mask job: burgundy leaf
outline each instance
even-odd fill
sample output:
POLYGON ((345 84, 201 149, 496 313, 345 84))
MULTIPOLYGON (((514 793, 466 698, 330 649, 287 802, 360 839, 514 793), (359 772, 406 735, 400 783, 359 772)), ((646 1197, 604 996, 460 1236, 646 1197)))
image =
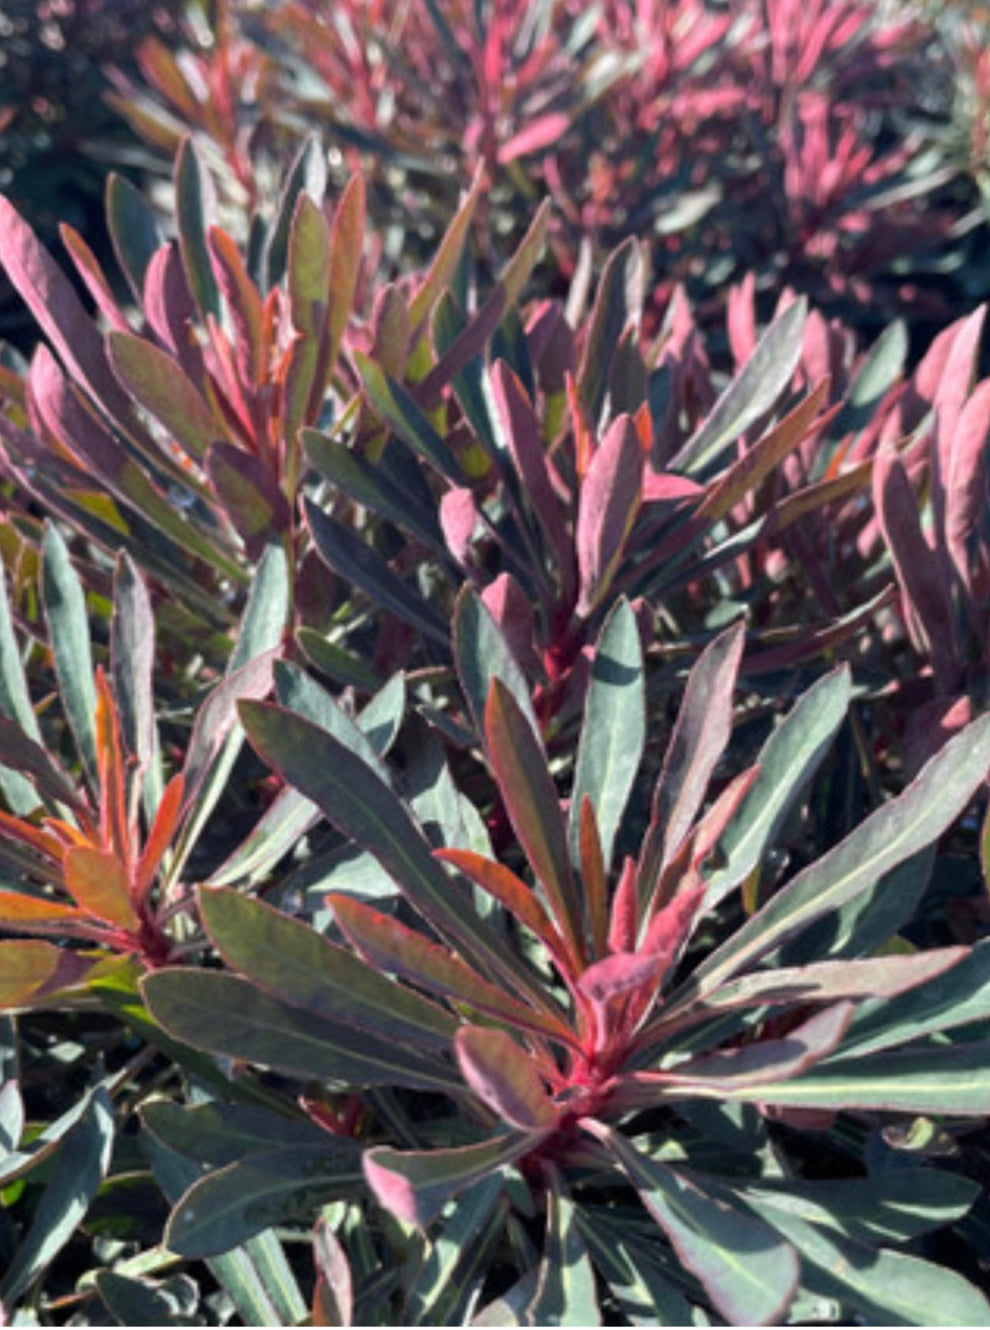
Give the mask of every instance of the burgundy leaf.
POLYGON ((621 416, 611 426, 595 452, 581 486, 576 527, 576 539, 579 575, 579 597, 575 612, 587 618, 606 595, 640 506, 644 465, 642 448, 637 430, 631 416, 621 416))
POLYGON ((502 1121, 523 1131, 540 1132, 553 1127, 559 1114, 534 1066, 518 1043, 505 1031, 490 1027, 464 1026, 455 1035, 455 1049, 462 1074, 473 1091, 502 1121))

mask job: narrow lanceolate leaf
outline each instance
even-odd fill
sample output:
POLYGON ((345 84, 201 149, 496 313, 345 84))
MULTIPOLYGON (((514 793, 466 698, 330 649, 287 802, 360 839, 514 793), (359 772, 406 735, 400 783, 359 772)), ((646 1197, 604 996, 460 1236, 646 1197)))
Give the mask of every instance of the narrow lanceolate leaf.
POLYGON ((267 546, 277 543, 291 523, 291 509, 274 473, 265 461, 228 442, 221 441, 211 445, 204 460, 204 467, 213 491, 243 542, 249 558, 257 561, 267 546))
MULTIPOLYGON (((476 1292, 490 1267, 494 1249, 504 1235, 508 1205, 501 1176, 494 1174, 474 1185, 452 1203, 404 1299, 403 1314, 413 1326, 466 1324, 467 1307, 474 1305, 476 1292)), ((338 1318, 333 1324, 349 1324, 338 1318)))
POLYGON ((302 718, 272 704, 242 702, 241 717, 250 742, 263 759, 318 806, 336 828, 373 854, 410 903, 445 936, 458 941, 466 956, 477 963, 483 973, 501 975, 536 996, 542 992, 522 964, 509 955, 500 938, 464 905, 463 899, 451 891, 450 879, 433 857, 430 846, 397 796, 364 762, 337 739, 302 718))
POLYGON ((857 1310, 865 1323, 943 1326, 983 1326, 990 1323, 990 1305, 982 1293, 960 1275, 942 1266, 901 1252, 886 1250, 852 1240, 833 1230, 806 1222, 792 1213, 781 1211, 765 1200, 747 1197, 747 1204, 792 1243, 806 1264, 808 1280, 825 1295, 857 1310))
POLYGON ((330 270, 330 229, 320 206, 303 192, 296 203, 289 237, 287 281, 291 321, 296 331, 318 340, 321 336, 326 317, 330 270))
POLYGON ((464 482, 461 468, 441 437, 433 427, 427 416, 407 391, 368 356, 356 351, 353 356, 368 400, 378 417, 410 448, 429 462, 442 476, 456 484, 464 482))
POLYGON ((0 762, 28 778, 37 790, 41 799, 53 806, 62 803, 78 812, 82 811, 85 805, 64 771, 57 765, 44 747, 27 736, 16 722, 0 715, 0 762))
POLYGON ((415 339, 425 325, 436 303, 449 287, 459 265, 475 210, 484 190, 484 172, 479 168, 469 190, 444 236, 425 279, 412 299, 409 312, 411 333, 415 339))
POLYGON ((607 394, 609 373, 616 348, 627 329, 638 324, 642 312, 646 272, 643 249, 631 238, 623 242, 609 257, 604 267, 589 324, 589 330, 577 376, 581 404, 588 419, 594 427, 599 423, 607 394))
POLYGON ((504 429, 506 444, 525 488, 528 500, 546 536, 565 586, 571 586, 573 579, 573 547, 567 531, 561 501, 551 482, 539 418, 520 380, 503 361, 499 361, 492 370, 491 380, 495 403, 504 429))
MULTIPOLYGON (((873 1000, 861 1003, 843 1044, 843 1056, 863 1057, 939 1033, 990 1019, 990 939, 985 939, 969 950, 963 949, 962 958, 950 967, 933 976, 922 986, 913 986, 898 995, 877 991, 869 995, 873 1000)), ((912 957, 888 959, 922 960, 927 954, 935 958, 944 953, 940 950, 912 957)), ((861 966, 870 962, 854 962, 861 966)))
POLYGON ((505 1031, 490 1027, 464 1026, 456 1033, 455 1048, 461 1072, 471 1089, 505 1124, 523 1131, 540 1132, 552 1128, 559 1119, 559 1113, 535 1067, 519 1044, 505 1031))
POLYGON ((359 1145, 351 1139, 327 1135, 325 1144, 289 1146, 258 1153, 234 1161, 198 1180, 185 1192, 169 1218, 164 1239, 169 1250, 198 1259, 223 1254, 274 1225, 299 1219, 336 1199, 348 1197, 359 1191, 363 1180, 359 1145))
POLYGON ((151 762, 154 746, 154 706, 152 694, 152 679, 155 651, 155 628, 149 593, 143 577, 127 553, 121 550, 116 559, 113 589, 113 616, 111 622, 111 668, 114 695, 119 709, 121 727, 127 750, 144 769, 151 762))
POLYGON ((670 470, 685 472, 692 477, 701 477, 718 469, 728 451, 748 428, 775 405, 787 387, 800 358, 808 303, 802 298, 791 305, 770 325, 740 372, 725 390, 702 425, 668 464, 670 470))
POLYGON ((583 1125, 608 1146, 638 1192, 645 1207, 667 1235, 683 1265, 700 1280, 713 1305, 730 1323, 760 1325, 773 1323, 783 1316, 797 1287, 800 1269, 796 1252, 765 1223, 704 1192, 693 1180, 636 1150, 625 1137, 602 1124, 584 1121, 583 1125))
POLYGON ((31 1226, 18 1247, 0 1283, 0 1295, 7 1306, 16 1306, 22 1293, 49 1264, 74 1235, 108 1170, 114 1135, 113 1105, 102 1086, 90 1098, 83 1115, 67 1134, 33 1215, 31 1226))
POLYGON ((283 1001, 316 1014, 427 1047, 447 1049, 458 1027, 458 1021, 439 1007, 398 984, 304 924, 252 898, 225 888, 200 889, 198 897, 201 920, 226 964, 283 1001))
POLYGON ((724 985, 703 1002, 703 1010, 713 1012, 754 1006, 827 1002, 845 999, 887 999, 910 992, 920 985, 926 986, 911 998, 920 1011, 929 1002, 941 1007, 944 1000, 935 997, 946 989, 934 990, 930 981, 945 975, 944 984, 952 986, 957 977, 945 973, 960 965, 959 981, 964 978, 962 962, 967 962, 973 954, 963 947, 948 947, 902 955, 896 954, 857 960, 824 961, 799 967, 769 969, 743 976, 724 985))
POLYGON ((95 777, 97 769, 97 750, 95 724, 96 696, 87 613, 82 585, 71 563, 65 542, 55 525, 48 523, 43 542, 43 584, 44 606, 61 694, 72 731, 90 775, 95 777))
POLYGON ((382 1206, 404 1222, 425 1228, 440 1212, 447 1201, 474 1184, 498 1171, 538 1145, 541 1137, 527 1132, 512 1131, 475 1145, 452 1149, 431 1151, 399 1151, 387 1146, 377 1147, 365 1153, 363 1163, 366 1180, 382 1206))
POLYGON ((201 464, 211 443, 224 435, 224 429, 205 400, 179 364, 172 356, 145 339, 129 333, 117 331, 108 334, 107 344, 111 363, 118 379, 136 401, 164 427, 192 461, 201 464))
POLYGON ((131 415, 130 403, 114 377, 107 362, 100 335, 85 311, 69 280, 39 242, 31 229, 6 199, 0 196, 0 261, 12 284, 28 307, 65 366, 113 416, 126 421, 131 415))
POLYGON ((902 594, 922 625, 930 647, 937 684, 946 690, 954 686, 958 669, 955 645, 955 619, 946 569, 936 552, 930 548, 922 530, 915 495, 903 464, 891 448, 881 448, 877 455, 874 468, 874 501, 884 536, 890 549, 902 594))
POLYGON ((331 227, 328 330, 328 373, 332 371, 343 341, 351 311, 360 274, 365 225, 365 186, 363 176, 357 175, 351 177, 336 208, 331 227))
POLYGON ((691 521, 706 528, 726 515, 748 494, 752 493, 761 482, 810 431, 822 429, 832 414, 816 419, 830 385, 825 379, 791 412, 747 451, 709 490, 691 521))
POLYGON ((343 931, 355 948, 375 970, 391 973, 454 1002, 464 1004, 510 1025, 567 1043, 573 1043, 575 1038, 566 1024, 545 1007, 535 1008, 520 1001, 500 986, 489 982, 458 957, 423 935, 352 897, 340 892, 330 892, 326 899, 343 931))
POLYGON ((493 679, 497 677, 510 692, 530 724, 534 734, 540 734, 540 730, 525 677, 509 644, 484 602, 470 586, 466 585, 459 594, 455 605, 452 628, 454 651, 459 680, 479 735, 483 735, 485 711, 493 679))
POLYGON ((744 643, 744 625, 740 621, 718 636, 706 649, 692 669, 685 688, 682 704, 654 792, 650 826, 639 864, 639 895, 641 911, 648 906, 663 866, 671 861, 687 835, 701 806, 711 777, 731 734, 733 692, 744 643))
POLYGON ((713 1093, 716 1097, 792 1107, 960 1115, 984 1115, 990 1112, 990 1041, 942 1046, 925 1046, 862 1057, 834 1057, 795 1079, 736 1088, 725 1085, 713 1093))
POLYGON ((536 1292, 527 1309, 526 1324, 537 1325, 592 1327, 602 1324, 596 1289, 595 1271, 577 1220, 577 1208, 570 1197, 554 1186, 549 1193, 547 1203, 547 1229, 536 1292))
POLYGON ((990 717, 983 717, 949 740, 901 795, 880 808, 831 851, 802 871, 728 941, 699 966, 681 992, 686 996, 711 992, 724 981, 764 957, 818 919, 839 908, 873 886, 882 875, 931 843, 962 811, 990 767, 990 717))
POLYGON ((107 180, 106 198, 108 226, 115 254, 136 301, 140 302, 143 296, 145 273, 153 255, 164 242, 154 212, 139 189, 123 176, 113 173, 107 180))
POLYGON ((393 571, 388 564, 371 546, 342 524, 333 520, 308 499, 305 504, 307 519, 317 552, 327 565, 368 597, 374 605, 384 608, 415 628, 426 637, 446 648, 449 638, 446 623, 434 608, 416 591, 393 571))
POLYGON ((947 475, 943 478, 946 491, 945 514, 945 534, 947 548, 963 585, 972 596, 974 590, 967 547, 967 542, 979 519, 985 503, 987 480, 986 442, 990 431, 990 381, 984 380, 975 389, 961 410, 952 442, 947 475))
POLYGON ((594 810, 606 872, 611 865, 615 838, 642 759, 645 740, 645 692, 642 647, 636 618, 627 600, 620 598, 606 620, 596 644, 577 757, 570 806, 569 839, 572 864, 580 867, 581 811, 584 798, 589 797, 594 810))
POLYGON ((534 891, 504 865, 468 849, 446 847, 434 851, 436 857, 458 869, 505 907, 522 925, 530 930, 547 948, 551 956, 559 963, 566 964, 566 947, 558 931, 534 891))
POLYGON ((435 1058, 427 1058, 395 1040, 324 1019, 269 996, 244 978, 220 972, 175 967, 149 975, 144 982, 144 998, 152 1016, 172 1037, 207 1052, 244 1060, 306 1080, 326 1080, 338 1086, 401 1085, 425 1090, 444 1091, 461 1084, 458 1076, 435 1058))
POLYGON ((507 813, 537 879, 544 890, 555 921, 568 942, 573 958, 584 956, 583 918, 568 855, 565 827, 559 799, 541 744, 509 690, 496 677, 491 684, 485 715, 485 734, 487 751, 507 813))
POLYGON ((207 237, 208 227, 215 222, 216 202, 213 184, 196 151, 191 139, 186 139, 180 147, 175 166, 174 177, 179 243, 190 290, 203 317, 210 315, 219 320, 221 313, 219 291, 211 263, 207 237))
POLYGON ((575 536, 579 576, 579 595, 575 613, 583 617, 590 615, 606 596, 639 509, 642 491, 643 453, 638 433, 631 417, 624 414, 612 424, 593 455, 590 466, 581 483, 575 536))
POLYGON ((720 839, 719 847, 727 862, 709 877, 708 906, 712 906, 753 872, 787 812, 806 787, 846 714, 851 690, 849 670, 844 665, 826 675, 801 696, 761 749, 756 780, 720 839))

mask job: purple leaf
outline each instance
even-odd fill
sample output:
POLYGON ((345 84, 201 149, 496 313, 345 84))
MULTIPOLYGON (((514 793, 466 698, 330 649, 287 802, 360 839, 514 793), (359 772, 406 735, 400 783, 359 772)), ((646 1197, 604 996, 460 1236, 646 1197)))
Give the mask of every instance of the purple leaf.
POLYGON ((606 595, 640 506, 644 465, 642 447, 632 417, 622 416, 613 423, 597 448, 581 485, 575 536, 579 571, 579 595, 576 611, 579 616, 587 618, 606 595))
POLYGON ((210 448, 205 461, 205 468, 212 487, 232 524, 243 540, 249 558, 254 561, 260 558, 266 544, 278 539, 291 525, 291 512, 287 501, 267 466, 259 458, 229 443, 219 442, 210 448))
POLYGON ((535 1067, 519 1044, 505 1031, 491 1027, 465 1026, 455 1036, 455 1049, 462 1074, 473 1091, 505 1123, 526 1132, 542 1132, 553 1128, 559 1116, 535 1067))
POLYGON ((662 868, 671 861, 686 836, 700 808, 712 774, 728 742, 732 724, 733 690, 744 646, 745 626, 740 620, 710 643, 691 671, 685 689, 681 707, 653 796, 650 827, 641 853, 639 873, 639 898, 642 905, 651 899, 662 868))

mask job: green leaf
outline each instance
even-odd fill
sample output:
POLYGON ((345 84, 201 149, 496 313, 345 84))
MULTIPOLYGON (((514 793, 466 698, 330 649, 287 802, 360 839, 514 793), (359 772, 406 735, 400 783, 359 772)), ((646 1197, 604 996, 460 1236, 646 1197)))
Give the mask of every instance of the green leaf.
POLYGON ((264 652, 275 649, 281 645, 289 614, 291 594, 289 566, 285 550, 281 545, 273 543, 268 545, 253 575, 249 597, 242 616, 235 645, 228 660, 226 671, 228 677, 264 652))
POLYGON ((595 647, 570 800, 569 839, 572 865, 580 867, 580 808, 585 795, 589 796, 595 812, 606 870, 611 866, 615 838, 638 771, 645 744, 645 691, 642 647, 636 618, 627 600, 620 598, 606 620, 595 647))
POLYGON ((420 502, 417 495, 402 487, 400 478, 392 479, 384 458, 373 464, 343 443, 315 430, 305 428, 300 435, 309 462, 333 485, 354 500, 409 532, 446 561, 447 554, 434 509, 420 502))
MULTIPOLYGON (((246 1325, 265 1327, 299 1324, 306 1310, 277 1238, 270 1232, 251 1239, 246 1245, 207 1260, 210 1270, 231 1299, 246 1325)), ((170 1202, 174 1204, 199 1176, 199 1167, 147 1134, 144 1139, 145 1150, 150 1159, 156 1180, 170 1202)))
POLYGON ((570 1197, 553 1186, 547 1197, 547 1229, 535 1295, 527 1308, 527 1324, 557 1326, 597 1326, 602 1324, 596 1291, 594 1270, 576 1216, 576 1206, 570 1197))
POLYGON ((729 450, 746 430, 775 405, 788 386, 802 351, 804 326, 807 315, 807 300, 802 298, 792 303, 765 331, 746 363, 722 394, 699 429, 667 464, 669 470, 682 472, 700 479, 720 469, 729 450))
POLYGON ((266 243, 263 258, 263 270, 258 285, 270 289, 280 282, 286 271, 289 240, 292 222, 300 195, 305 192, 318 206, 322 204, 326 190, 327 180, 326 155, 317 135, 313 134, 305 139, 293 162, 282 188, 276 213, 266 243))
POLYGON ((333 944, 315 930, 255 900, 226 888, 200 889, 198 896, 200 917, 225 963, 280 1000, 336 1022, 350 1023, 379 1035, 431 1048, 448 1049, 459 1022, 442 1009, 376 971, 347 950, 333 944))
MULTIPOLYGON (((724 1079, 710 1093, 724 1099, 799 1107, 902 1112, 923 1114, 980 1115, 990 1113, 990 1041, 946 1046, 929 1046, 882 1053, 866 1058, 844 1056, 844 1050, 792 1080, 733 1089, 724 1079)), ((700 1093, 700 1082, 692 1082, 691 1093, 700 1093)))
POLYGON ((492 680, 485 713, 485 734, 487 751, 508 816, 535 875, 546 896, 557 925, 568 940, 573 958, 584 955, 584 929, 581 908, 568 856, 567 837, 559 796, 549 771, 542 745, 510 692, 497 677, 492 680))
POLYGON ((274 673, 277 700, 282 706, 318 726, 320 730, 330 734, 364 762, 384 784, 391 785, 391 773, 360 725, 355 722, 320 684, 297 666, 289 662, 277 661, 274 673))
POLYGON ((384 608, 412 626, 425 637, 446 648, 449 640, 447 625, 431 604, 397 575, 373 547, 341 523, 329 517, 307 498, 305 504, 307 520, 317 552, 327 565, 348 582, 365 593, 376 607, 384 608))
POLYGON ((301 1145, 257 1153, 229 1164, 198 1180, 185 1192, 172 1213, 165 1232, 165 1246, 181 1255, 198 1258, 223 1254, 274 1225, 289 1221, 305 1220, 322 1205, 354 1194, 362 1182, 359 1145, 348 1138, 326 1136, 325 1143, 319 1146, 301 1145))
POLYGON ((631 324, 638 324, 642 311, 646 270, 643 248, 634 238, 628 238, 610 255, 604 267, 590 318, 587 338, 577 377, 582 405, 592 429, 597 430, 605 401, 612 361, 623 334, 631 324))
POLYGON ((145 274, 152 257, 164 242, 154 212, 139 189, 126 178, 113 172, 107 179, 106 198, 107 222, 115 254, 136 301, 140 303, 143 299, 145 274))
POLYGON ((757 759, 758 776, 720 839, 719 849, 726 861, 723 867, 711 874, 705 908, 711 908, 753 872, 787 814, 811 778, 846 714, 850 695, 849 668, 842 666, 823 677, 802 695, 766 741, 757 759))
POLYGON ((396 795, 360 757, 333 736, 300 717, 272 704, 242 702, 240 715, 251 744, 268 764, 315 803, 336 828, 373 854, 388 872, 410 904, 447 937, 458 940, 467 956, 477 962, 480 972, 505 976, 543 997, 526 967, 511 954, 497 934, 465 907, 463 897, 452 889, 451 881, 433 857, 429 845, 396 795))
POLYGON ((793 1180, 764 1180, 740 1190, 741 1198, 777 1208, 782 1215, 793 1214, 807 1222, 825 1226, 855 1240, 871 1243, 878 1241, 906 1242, 961 1218, 980 1194, 980 1185, 967 1177, 930 1166, 894 1168, 865 1178, 843 1179, 816 1179, 812 1184, 793 1180))
POLYGON ((366 1180, 382 1206, 404 1222, 426 1228, 449 1200, 499 1171, 538 1145, 541 1137, 525 1132, 509 1132, 480 1143, 458 1148, 428 1151, 399 1151, 387 1146, 376 1147, 366 1152, 363 1161, 366 1180))
MULTIPOLYGON (((0 559, 0 713, 19 726, 29 738, 36 741, 40 739, 40 731, 27 688, 26 678, 15 634, 5 587, 3 564, 0 559)), ((31 783, 17 767, 0 766, 0 784, 7 807, 15 816, 22 817, 32 812, 38 805, 39 799, 31 783)))
POLYGON ((55 525, 50 523, 46 526, 43 542, 43 591, 45 615, 55 659, 55 668, 67 718, 90 776, 95 782, 97 771, 97 747, 95 722, 96 698, 87 611, 82 585, 71 563, 65 542, 55 525))
POLYGON ((42 1273, 75 1233, 108 1169, 114 1134, 113 1109, 106 1090, 100 1087, 92 1094, 83 1114, 65 1135, 51 1173, 33 1216, 32 1224, 16 1251, 0 1284, 0 1296, 8 1306, 13 1306, 36 1277, 42 1273))
POLYGON ((905 320, 897 319, 887 326, 867 352, 859 366, 850 386, 844 407, 831 429, 836 439, 865 428, 873 419, 879 403, 902 374, 908 351, 908 332, 905 320))
POLYGON ((151 1015, 170 1035, 199 1049, 263 1066, 309 1081, 315 1079, 346 1086, 401 1085, 438 1092, 460 1086, 460 1079, 442 1062, 415 1052, 394 1039, 376 1036, 315 1015, 269 996, 246 979, 223 972, 175 968, 147 975, 142 990, 151 1015))
POLYGON ((287 1116, 259 1105, 247 1104, 231 1104, 218 1100, 184 1106, 165 1100, 150 1100, 141 1105, 140 1113, 143 1126, 170 1149, 201 1165, 219 1168, 248 1156, 285 1148, 327 1146, 327 1133, 306 1120, 287 1116))
POLYGON ((147 769, 152 762, 155 748, 155 728, 153 686, 153 674, 155 654, 155 626, 148 589, 142 575, 126 551, 120 551, 115 564, 113 591, 113 615, 111 623, 111 667, 114 697, 118 707, 124 742, 128 752, 135 757, 142 768, 147 769))
POLYGON ((645 1207, 668 1236, 684 1266, 700 1280, 716 1309, 732 1323, 762 1325, 781 1319, 796 1291, 800 1270, 794 1248, 777 1238, 770 1227, 760 1220, 753 1222, 743 1211, 705 1193, 695 1181, 638 1151, 619 1133, 597 1123, 586 1123, 587 1128, 608 1146, 639 1193, 645 1207))
POLYGON ((699 966, 678 995, 706 993, 775 950, 818 919, 838 909, 871 887, 881 876, 930 844, 962 812, 990 765, 990 717, 980 718, 944 745, 900 796, 881 807, 839 844, 792 879, 772 900, 699 966))
POLYGON ((869 1323, 885 1325, 986 1326, 990 1321, 990 1306, 980 1292, 954 1271, 903 1253, 869 1247, 807 1223, 790 1213, 785 1215, 768 1204, 747 1198, 752 1209, 774 1226, 798 1249, 804 1261, 814 1267, 814 1287, 861 1313, 869 1323))
POLYGON ((454 1202, 412 1286, 406 1296, 403 1313, 411 1325, 463 1324, 460 1312, 471 1291, 475 1274, 486 1268, 494 1246, 503 1235, 506 1205, 500 1202, 504 1188, 502 1176, 496 1174, 482 1180, 454 1202))
POLYGON ((583 1205, 577 1215, 596 1266, 607 1281, 611 1292, 632 1325, 690 1326, 694 1323, 690 1306, 668 1277, 666 1272, 657 1259, 657 1244, 624 1232, 611 1210, 583 1205))
POLYGON ((191 139, 186 138, 179 149, 174 170, 175 202, 180 249, 190 291, 202 316, 212 315, 218 321, 221 316, 221 305, 218 285, 213 271, 207 238, 208 227, 216 221, 216 200, 213 184, 199 157, 191 139))
POLYGON ((464 484, 464 478, 459 464, 425 414, 410 394, 372 359, 359 351, 354 351, 353 357, 369 402, 380 419, 414 452, 427 460, 442 476, 456 484, 464 484))
POLYGON ((466 584, 457 597, 453 616, 452 633, 458 677, 479 736, 484 735, 484 716, 492 682, 496 677, 508 689, 536 735, 540 735, 540 728, 533 710, 529 687, 516 659, 503 634, 479 595, 466 584))
POLYGON ((921 987, 903 993, 891 999, 866 1001, 860 1005, 843 1042, 842 1056, 865 1057, 885 1049, 990 1018, 990 939, 983 939, 949 972, 933 978, 921 987))
POLYGON ((484 192, 484 173, 479 168, 468 192, 447 229, 428 273, 411 301, 409 312, 411 333, 414 339, 426 324, 438 300, 450 286, 462 257, 472 219, 479 200, 484 192))
POLYGON ((127 1326, 147 1326, 193 1325, 196 1321, 178 1314, 174 1300, 163 1290, 142 1279, 128 1277, 104 1268, 95 1275, 96 1288, 109 1313, 117 1324, 127 1326))

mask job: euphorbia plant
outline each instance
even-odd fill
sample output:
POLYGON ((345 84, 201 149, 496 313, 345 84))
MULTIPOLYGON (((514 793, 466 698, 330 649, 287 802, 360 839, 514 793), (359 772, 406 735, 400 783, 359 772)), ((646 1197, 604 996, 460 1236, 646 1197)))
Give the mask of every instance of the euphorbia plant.
MULTIPOLYGON (((479 660, 470 688, 484 691, 483 745, 488 768, 516 837, 499 860, 454 840, 433 850, 384 769, 336 722, 334 732, 278 703, 244 702, 241 717, 254 749, 380 863, 400 898, 387 912, 342 889, 330 895, 334 926, 327 936, 227 888, 200 890, 200 917, 231 973, 177 970, 150 975, 142 986, 150 1012, 172 1035, 207 1051, 266 1065, 303 1083, 303 1107, 331 1133, 317 1167, 311 1152, 251 1147, 194 1185, 172 1214, 167 1239, 173 1249, 201 1256, 313 1201, 319 1172, 323 1198, 360 1206, 350 1135, 360 1138, 365 1178, 379 1204, 402 1222, 451 1242, 468 1231, 488 1253, 493 1277, 463 1264, 463 1248, 439 1270, 410 1235, 411 1284, 378 1320, 444 1307, 448 1316, 502 1294, 483 1316, 597 1323, 603 1315, 634 1319, 652 1299, 674 1323, 689 1324, 691 1303, 734 1321, 768 1323, 805 1312, 814 1296, 834 1298, 846 1314, 963 1321, 989 1314, 983 1296, 958 1276, 895 1247, 966 1209, 976 1194, 969 1181, 922 1168, 910 1171, 915 1210, 903 1212, 904 1174, 862 1178, 861 1165, 820 1186, 802 1164, 801 1127, 835 1150, 850 1123, 881 1124, 890 1113, 967 1115, 990 1112, 985 1043, 964 1028, 990 1015, 981 987, 987 961, 984 949, 883 954, 929 869, 925 849, 967 805, 990 764, 990 719, 976 723, 944 748, 913 784, 783 886, 756 914, 732 930, 729 896, 755 873, 846 712, 850 682, 843 668, 823 677, 772 732, 757 759, 705 800, 732 729, 733 688, 744 640, 739 624, 715 639, 691 670, 636 854, 626 811, 645 741, 643 655, 633 611, 620 600, 599 635, 566 813, 532 715, 532 702, 507 649, 479 660), (340 1092, 369 1089, 365 1111, 341 1116, 340 1092)), ((196 1154, 178 1120, 165 1132, 196 1154)))
POLYGON ((265 695, 271 684, 273 650, 279 643, 287 602, 284 565, 276 551, 269 555, 241 626, 241 642, 226 677, 211 691, 195 718, 182 766, 166 782, 153 695, 155 627, 148 587, 125 553, 115 567, 108 660, 95 666, 83 590, 58 527, 48 526, 44 538, 42 579, 47 637, 58 691, 44 732, 34 709, 6 596, 0 602, 0 787, 11 811, 0 811, 0 931, 15 937, 0 942, 0 1008, 49 1005, 107 969, 100 962, 131 957, 139 969, 167 964, 181 954, 182 928, 175 919, 190 909, 181 872, 212 808, 223 791, 223 779, 241 741, 234 704, 237 698, 265 695), (63 763, 69 735, 78 757, 73 769, 63 763))

